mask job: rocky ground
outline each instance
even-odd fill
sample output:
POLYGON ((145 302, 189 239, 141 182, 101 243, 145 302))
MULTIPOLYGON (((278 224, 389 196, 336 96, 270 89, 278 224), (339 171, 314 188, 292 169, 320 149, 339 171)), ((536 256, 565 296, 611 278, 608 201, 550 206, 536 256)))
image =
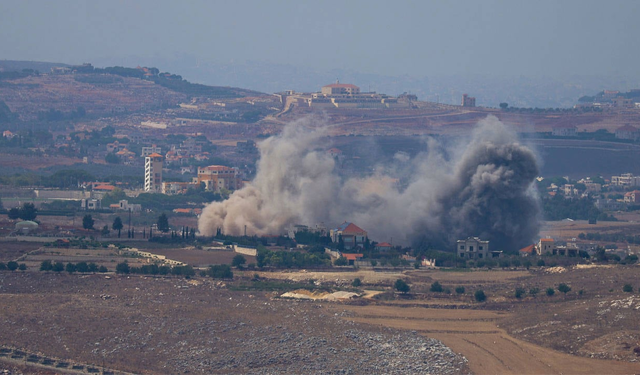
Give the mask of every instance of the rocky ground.
POLYGON ((274 299, 271 293, 229 291, 223 283, 209 279, 190 280, 171 278, 83 276, 63 274, 0 272, 0 343, 53 357, 137 373, 266 374, 292 373, 327 374, 350 374, 373 373, 402 374, 413 373, 448 374, 469 373, 465 358, 453 352, 439 341, 423 337, 414 332, 402 331, 356 323, 344 319, 345 312, 336 313, 315 301, 295 301, 274 299))

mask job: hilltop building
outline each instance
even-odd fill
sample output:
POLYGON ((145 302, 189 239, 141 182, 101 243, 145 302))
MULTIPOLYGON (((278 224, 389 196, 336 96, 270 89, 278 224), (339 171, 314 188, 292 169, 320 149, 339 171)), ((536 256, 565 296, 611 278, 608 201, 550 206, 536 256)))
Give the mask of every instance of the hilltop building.
POLYGON ((338 243, 341 238, 344 245, 345 250, 353 249, 360 245, 364 245, 368 237, 366 231, 354 224, 349 222, 345 222, 334 229, 330 229, 330 237, 334 243, 338 243))
POLYGON ((351 84, 343 84, 338 81, 336 83, 323 86, 320 92, 314 93, 309 96, 302 95, 298 98, 305 101, 310 107, 323 108, 371 109, 402 108, 410 107, 413 96, 404 96, 401 101, 398 98, 374 92, 362 92, 358 86, 351 84))
POLYGON ((161 154, 153 153, 146 157, 145 158, 145 181, 144 192, 160 192, 162 183, 163 158, 161 154))
POLYGON ((462 100, 461 105, 464 107, 475 107, 476 105, 476 99, 477 98, 468 96, 468 94, 463 94, 462 96, 462 100))
POLYGON ((235 190, 242 188, 242 179, 237 175, 239 174, 237 169, 219 165, 211 165, 213 166, 202 167, 198 168, 198 176, 194 178, 194 183, 198 184, 205 183, 205 189, 218 192, 222 189, 235 190))

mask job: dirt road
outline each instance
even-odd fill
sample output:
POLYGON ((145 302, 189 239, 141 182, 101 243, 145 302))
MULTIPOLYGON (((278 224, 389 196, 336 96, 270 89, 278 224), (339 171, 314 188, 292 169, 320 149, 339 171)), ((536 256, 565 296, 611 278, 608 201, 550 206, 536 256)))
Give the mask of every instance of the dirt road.
POLYGON ((367 306, 340 306, 356 314, 346 319, 358 322, 416 331, 425 336, 439 340, 456 352, 462 354, 468 359, 471 370, 477 374, 640 374, 640 364, 627 362, 592 359, 569 355, 522 341, 509 336, 499 325, 501 319, 507 316, 507 313, 479 310, 469 310, 433 309, 414 307, 382 306, 371 305, 367 306))

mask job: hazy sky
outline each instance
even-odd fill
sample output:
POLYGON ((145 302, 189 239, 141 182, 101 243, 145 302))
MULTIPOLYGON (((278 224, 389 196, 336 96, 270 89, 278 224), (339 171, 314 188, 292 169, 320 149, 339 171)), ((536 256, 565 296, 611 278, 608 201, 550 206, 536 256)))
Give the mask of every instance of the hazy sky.
POLYGON ((203 61, 223 62, 252 60, 291 64, 321 69, 344 68, 366 73, 420 76, 460 74, 559 75, 574 73, 591 75, 602 74, 640 75, 640 1, 565 0, 545 1, 486 0, 460 1, 375 1, 371 0, 311 1, 47 1, 22 1, 2 0, 0 4, 0 59, 49 61, 75 64, 100 59, 130 60, 134 56, 170 59, 185 55, 197 57, 203 61))

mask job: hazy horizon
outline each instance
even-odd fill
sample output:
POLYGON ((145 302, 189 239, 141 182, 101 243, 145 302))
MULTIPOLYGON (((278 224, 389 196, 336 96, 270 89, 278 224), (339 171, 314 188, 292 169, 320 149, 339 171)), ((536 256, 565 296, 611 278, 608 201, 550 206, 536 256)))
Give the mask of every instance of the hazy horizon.
POLYGON ((142 1, 92 2, 64 0, 58 1, 4 2, 0 4, 0 47, 3 59, 48 61, 74 63, 85 61, 147 59, 177 59, 189 55, 199 62, 231 63, 253 61, 291 65, 323 70, 344 69, 370 74, 394 76, 499 75, 526 76, 602 75, 640 76, 635 63, 640 55, 637 36, 640 26, 636 21, 640 13, 640 3, 633 1, 554 1, 520 2, 493 0, 480 3, 472 1, 438 2, 325 1, 321 2, 280 1, 276 3, 251 1, 235 2, 192 1, 183 3, 142 1))

